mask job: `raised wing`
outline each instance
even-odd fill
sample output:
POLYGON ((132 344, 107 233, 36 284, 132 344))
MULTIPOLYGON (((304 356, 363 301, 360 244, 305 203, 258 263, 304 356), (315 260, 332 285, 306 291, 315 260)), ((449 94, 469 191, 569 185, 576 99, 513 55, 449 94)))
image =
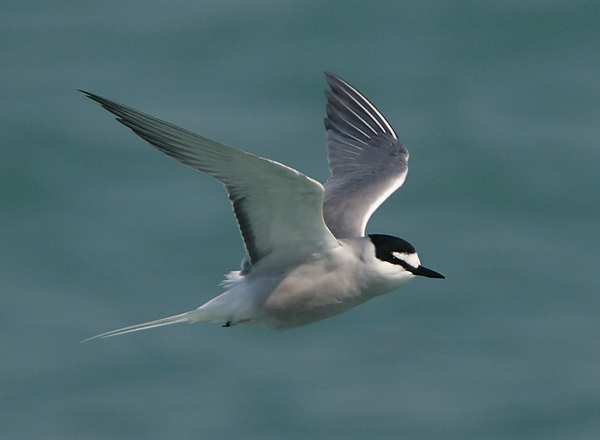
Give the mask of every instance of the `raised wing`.
POLYGON ((391 126, 374 106, 354 88, 335 75, 325 72, 331 91, 325 90, 327 101, 327 117, 325 121, 328 157, 331 176, 325 185, 324 212, 325 222, 331 231, 338 239, 364 236, 367 222, 374 211, 397 189, 402 185, 407 175, 409 153, 400 142, 391 126))
POLYGON ((324 189, 320 183, 285 165, 244 152, 190 132, 128 107, 87 92, 83 92, 90 98, 99 103, 107 110, 117 116, 118 121, 128 127, 159 150, 185 164, 212 176, 224 184, 232 204, 245 245, 250 264, 254 265, 262 259, 268 256, 281 263, 304 259, 316 252, 338 246, 337 241, 325 225, 322 212, 324 189))

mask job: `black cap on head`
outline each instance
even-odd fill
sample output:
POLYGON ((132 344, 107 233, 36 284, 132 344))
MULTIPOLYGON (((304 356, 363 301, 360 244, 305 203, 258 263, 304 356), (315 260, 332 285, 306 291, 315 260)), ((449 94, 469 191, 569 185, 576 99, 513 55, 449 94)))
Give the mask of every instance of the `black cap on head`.
POLYGON ((368 235, 375 247, 376 253, 376 257, 381 260, 396 264, 397 264, 397 260, 393 255, 394 251, 395 253, 412 254, 416 252, 415 248, 411 244, 404 240, 393 236, 378 234, 372 234, 368 235))
POLYGON ((370 234, 369 237, 374 245, 377 259, 401 266, 405 269, 415 275, 433 278, 445 278, 444 276, 434 271, 421 266, 415 267, 410 264, 402 258, 398 258, 397 254, 404 254, 408 255, 417 253, 415 249, 409 242, 399 238, 387 235, 375 234, 370 234))

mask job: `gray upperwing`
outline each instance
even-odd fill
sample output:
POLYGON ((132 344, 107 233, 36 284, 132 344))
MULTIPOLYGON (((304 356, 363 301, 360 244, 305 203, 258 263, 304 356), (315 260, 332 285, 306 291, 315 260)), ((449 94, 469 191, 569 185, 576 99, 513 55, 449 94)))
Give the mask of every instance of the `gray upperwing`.
POLYGON ((250 154, 198 135, 123 105, 88 92, 83 92, 90 98, 99 103, 107 110, 117 116, 117 120, 129 128, 159 150, 185 164, 214 177, 224 184, 232 204, 244 241, 248 256, 242 270, 246 272, 260 260, 270 255, 273 262, 281 264, 292 261, 304 261, 313 254, 340 245, 323 222, 322 208, 325 190, 321 184, 293 169, 277 162, 250 154))
POLYGON ((325 223, 337 239, 364 236, 367 222, 374 211, 397 189, 404 183, 408 169, 408 152, 399 141, 392 127, 375 107, 355 89, 337 76, 326 72, 326 77, 331 90, 325 90, 327 101, 327 117, 325 121, 328 157, 331 176, 324 186, 325 192, 323 211, 325 223))

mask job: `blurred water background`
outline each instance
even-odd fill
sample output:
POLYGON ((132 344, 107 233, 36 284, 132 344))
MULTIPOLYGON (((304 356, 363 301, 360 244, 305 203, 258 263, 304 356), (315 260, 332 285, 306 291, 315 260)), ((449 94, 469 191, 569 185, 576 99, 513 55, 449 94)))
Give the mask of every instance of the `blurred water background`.
POLYGON ((4 439, 420 439, 599 439, 600 433, 600 3, 591 0, 475 1, 410 0, 393 2, 327 1, 23 1, 0 5, 0 437, 4 439), (367 231, 402 236, 417 247, 423 264, 448 276, 445 281, 422 279, 334 318, 284 333, 242 326, 182 325, 80 344, 81 340, 100 332, 192 309, 219 293, 222 275, 238 266, 244 251, 229 204, 221 185, 155 151, 76 90, 80 88, 105 96, 238 148, 285 163, 323 182, 328 178, 324 136, 324 70, 331 70, 358 88, 385 114, 411 153, 409 179, 373 216, 367 231))

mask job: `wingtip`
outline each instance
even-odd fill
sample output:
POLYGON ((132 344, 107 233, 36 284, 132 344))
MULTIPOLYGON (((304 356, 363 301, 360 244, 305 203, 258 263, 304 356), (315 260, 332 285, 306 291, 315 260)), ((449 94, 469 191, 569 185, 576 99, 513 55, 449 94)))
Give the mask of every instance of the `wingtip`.
POLYGON ((93 94, 82 89, 78 89, 76 90, 84 94, 85 95, 87 96, 85 97, 91 98, 91 96, 95 96, 93 94))
POLYGON ((78 91, 82 93, 88 98, 101 104, 108 101, 100 96, 95 94, 81 89, 77 89, 78 91))
POLYGON ((338 76, 328 71, 323 71, 326 78, 327 83, 330 89, 324 89, 325 95, 328 101, 331 101, 338 92, 349 86, 349 84, 338 76))
POLYGON ((333 73, 328 71, 324 71, 323 73, 324 73, 327 82, 332 89, 335 84, 345 84, 347 83, 343 80, 337 75, 333 73))

